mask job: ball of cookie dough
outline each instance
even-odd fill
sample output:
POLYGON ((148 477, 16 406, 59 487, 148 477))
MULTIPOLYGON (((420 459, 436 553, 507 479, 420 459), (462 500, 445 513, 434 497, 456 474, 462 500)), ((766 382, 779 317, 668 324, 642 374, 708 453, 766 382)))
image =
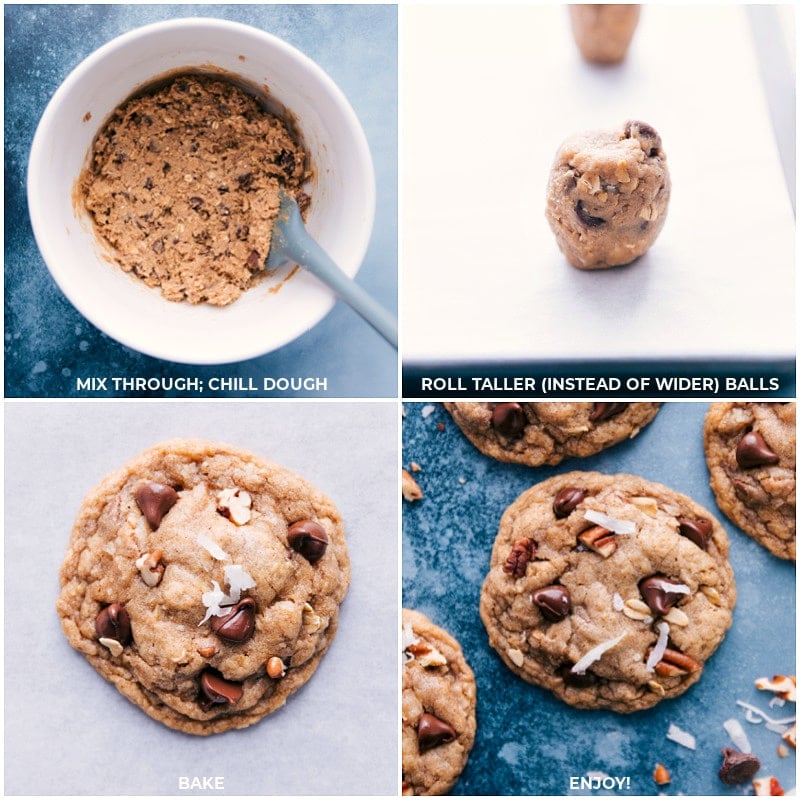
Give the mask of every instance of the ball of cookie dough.
POLYGON ((636 4, 572 4, 569 8, 573 36, 583 58, 592 63, 609 64, 621 62, 625 57, 637 26, 640 14, 640 6, 636 4))
POLYGON ((664 224, 670 195, 671 183, 660 136, 650 125, 637 121, 629 121, 615 130, 598 130, 573 135, 563 142, 558 151, 551 171, 547 195, 546 216, 560 248, 569 262, 580 269, 599 269, 628 264, 641 256, 652 246, 664 224))

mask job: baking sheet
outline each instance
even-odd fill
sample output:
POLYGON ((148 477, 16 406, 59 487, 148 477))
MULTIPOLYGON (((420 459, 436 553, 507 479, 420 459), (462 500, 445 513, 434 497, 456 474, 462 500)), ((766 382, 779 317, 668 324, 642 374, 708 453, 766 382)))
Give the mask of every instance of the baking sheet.
POLYGON ((510 360, 539 362, 606 359, 792 359, 794 355, 794 221, 760 78, 745 5, 705 6, 646 5, 628 57, 622 65, 601 68, 584 63, 573 45, 565 5, 459 6, 413 6, 402 8, 402 229, 403 363, 415 365, 510 360), (659 239, 645 256, 627 267, 588 272, 572 268, 560 253, 544 217, 545 192, 550 166, 560 142, 574 131, 619 125, 629 118, 647 121, 661 133, 674 186, 667 221, 659 239))
POLYGON ((160 795, 209 794, 202 791, 180 790, 179 777, 222 777, 227 795, 318 795, 395 794, 397 785, 397 585, 397 413, 395 404, 151 403, 52 404, 46 403, 6 404, 5 609, 5 795, 160 795), (312 678, 278 710, 250 728, 208 737, 189 736, 169 729, 148 717, 99 676, 65 640, 55 609, 59 571, 75 516, 85 494, 107 474, 150 445, 175 436, 198 436, 244 447, 295 471, 331 497, 343 515, 351 559, 351 586, 342 606, 337 635, 312 678))
POLYGON ((406 404, 403 425, 403 467, 415 461, 422 469, 414 475, 426 496, 418 502, 403 504, 403 606, 419 609, 458 638, 477 679, 477 739, 454 795, 567 795, 571 794, 672 795, 743 795, 751 786, 727 787, 717 779, 722 747, 733 746, 721 723, 733 717, 741 722, 762 765, 759 775, 775 775, 787 791, 795 785, 796 751, 783 759, 776 755, 781 736, 747 721, 737 699, 753 704, 777 719, 795 715, 794 703, 770 709, 771 693, 757 691, 752 683, 759 677, 795 673, 795 564, 775 558, 729 522, 718 509, 709 487, 702 443, 702 428, 707 404, 667 402, 653 421, 634 438, 586 459, 569 459, 557 467, 534 468, 498 462, 480 453, 464 437, 441 404, 406 404), (502 513, 526 488, 555 474, 575 469, 636 473, 687 494, 718 517, 728 533, 738 593, 733 625, 706 667, 701 680, 681 696, 632 715, 573 709, 542 688, 527 684, 508 669, 490 646, 478 612, 480 590, 489 566, 491 550, 502 513), (620 789, 595 791, 570 789, 570 780, 593 776, 630 780, 620 789), (696 750, 689 750, 665 738, 671 723, 696 736, 696 750), (656 761, 665 765, 673 777, 669 786, 657 787, 651 778, 656 761))

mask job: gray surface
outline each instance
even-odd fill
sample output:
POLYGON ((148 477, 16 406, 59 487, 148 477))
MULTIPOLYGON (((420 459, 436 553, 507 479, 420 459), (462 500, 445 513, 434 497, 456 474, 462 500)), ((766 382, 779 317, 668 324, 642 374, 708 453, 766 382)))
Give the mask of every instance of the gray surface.
MULTIPOLYGON (((260 386, 262 377, 327 376, 329 397, 378 397, 397 395, 397 360, 395 351, 341 301, 314 329, 269 355, 221 367, 189 367, 148 357, 115 343, 87 322, 69 303, 51 278, 38 251, 28 219, 24 180, 33 133, 50 97, 73 68, 97 48, 118 35, 148 23, 177 17, 212 16, 253 25, 284 39, 318 63, 340 87, 352 105, 366 133, 376 171, 377 205, 372 240, 356 281, 392 312, 397 306, 397 8, 393 5, 260 5, 173 4, 45 5, 5 6, 5 110, 6 218, 5 263, 6 397, 121 396, 113 392, 92 394, 77 389, 76 379, 90 376, 253 377, 260 386)), ((235 392, 208 393, 204 396, 236 396, 235 392)), ((180 396, 180 392, 159 392, 155 396, 180 396)), ((279 395, 309 396, 302 390, 279 395)))
POLYGON ((15 611, 5 615, 5 794, 132 795, 179 794, 178 776, 224 776, 225 794, 394 794, 397 786, 397 487, 397 416, 395 404, 105 403, 6 403, 5 605, 15 611), (352 584, 343 605, 337 636, 313 677, 279 710, 252 727, 207 738, 177 733, 150 719, 101 678, 63 638, 54 606, 58 591, 58 575, 73 521, 84 496, 105 475, 151 444, 176 436, 198 436, 245 447, 302 475, 334 500, 344 518, 352 564, 352 584))
POLYGON ((475 672, 478 692, 478 729, 474 750, 453 794, 571 795, 570 780, 595 772, 630 781, 619 795, 745 795, 750 785, 729 789, 717 779, 722 747, 732 745, 721 723, 730 718, 740 719, 763 766, 760 775, 777 775, 786 790, 795 785, 796 754, 781 760, 776 754, 778 735, 745 721, 736 699, 752 703, 778 719, 795 714, 795 704, 769 710, 770 695, 753 688, 756 677, 795 673, 795 564, 776 559, 725 519, 719 512, 709 486, 702 444, 702 428, 706 403, 666 403, 653 422, 635 438, 590 458, 568 460, 558 467, 533 468, 497 462, 479 453, 463 436, 440 404, 424 419, 423 404, 406 404, 403 425, 403 464, 416 461, 423 469, 416 475, 426 498, 403 509, 403 605, 419 609, 460 639, 467 659, 475 672), (697 683, 682 696, 633 715, 572 709, 543 689, 528 684, 509 671, 490 647, 478 613, 479 596, 501 514, 526 488, 553 475, 574 469, 635 473, 687 494, 718 517, 728 533, 738 593, 733 625, 697 683), (686 749, 664 738, 671 722, 696 736, 697 751, 686 749), (672 774, 672 784, 659 790, 650 778, 656 762, 662 762, 672 774))

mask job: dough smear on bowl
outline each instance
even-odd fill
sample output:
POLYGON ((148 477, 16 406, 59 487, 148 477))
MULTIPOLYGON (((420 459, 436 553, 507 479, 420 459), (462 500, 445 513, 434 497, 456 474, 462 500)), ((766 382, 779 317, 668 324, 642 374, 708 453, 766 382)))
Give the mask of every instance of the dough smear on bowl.
POLYGON ((562 143, 556 155, 548 185, 546 216, 560 248, 571 265, 583 269, 598 269, 627 264, 644 254, 655 241, 665 221, 671 188, 670 177, 660 136, 651 125, 637 121, 628 121, 616 129, 591 131, 572 135, 562 143))
POLYGON ((123 102, 107 120, 93 144, 90 162, 80 178, 79 195, 100 239, 111 248, 114 260, 125 270, 160 291, 167 300, 223 306, 233 302, 265 276, 273 224, 279 209, 279 188, 284 187, 305 211, 311 200, 300 187, 310 176, 305 151, 292 137, 285 123, 262 107, 257 98, 229 80, 210 75, 180 74, 123 102))

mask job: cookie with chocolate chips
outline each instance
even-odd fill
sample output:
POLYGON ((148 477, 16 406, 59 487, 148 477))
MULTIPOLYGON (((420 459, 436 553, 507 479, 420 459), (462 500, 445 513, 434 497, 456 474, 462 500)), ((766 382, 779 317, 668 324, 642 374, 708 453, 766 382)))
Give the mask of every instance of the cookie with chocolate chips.
POLYGON ((586 457, 634 436, 654 418, 660 407, 660 403, 562 402, 519 403, 515 402, 496 403, 482 402, 450 402, 444 404, 463 433, 481 452, 501 461, 526 464, 530 466, 554 465, 569 457, 586 457))
POLYGON ((339 608, 349 584, 349 560, 341 517, 329 498, 290 471, 237 448, 200 440, 177 439, 152 447, 106 478, 88 495, 80 509, 61 571, 61 592, 56 605, 67 639, 107 681, 154 719, 185 733, 205 735, 251 725, 278 708, 311 677, 336 633, 339 608))
POLYGON ((452 788, 465 766, 474 741, 476 729, 476 687, 473 673, 466 661, 459 643, 448 633, 417 611, 403 609, 403 651, 402 744, 403 795, 443 795, 452 788))
POLYGON ((711 485, 722 512, 746 533, 778 557, 789 560, 796 560, 796 403, 743 403, 721 402, 711 404, 705 420, 704 443, 711 485))
POLYGON ((569 472, 541 482, 522 494, 504 513, 493 549, 490 570, 482 587, 480 612, 492 646, 511 670, 529 682, 542 686, 566 702, 580 708, 605 708, 624 713, 650 708, 663 699, 678 696, 699 679, 705 664, 730 628, 737 591, 728 557, 728 540, 724 529, 703 507, 676 491, 633 475, 569 472))
POLYGON ((653 245, 665 222, 671 189, 671 181, 660 136, 653 127, 641 121, 629 121, 614 129, 590 131, 572 135, 561 144, 552 166, 547 193, 546 216, 560 249, 571 264, 579 269, 592 270, 628 264, 640 257, 653 245))

